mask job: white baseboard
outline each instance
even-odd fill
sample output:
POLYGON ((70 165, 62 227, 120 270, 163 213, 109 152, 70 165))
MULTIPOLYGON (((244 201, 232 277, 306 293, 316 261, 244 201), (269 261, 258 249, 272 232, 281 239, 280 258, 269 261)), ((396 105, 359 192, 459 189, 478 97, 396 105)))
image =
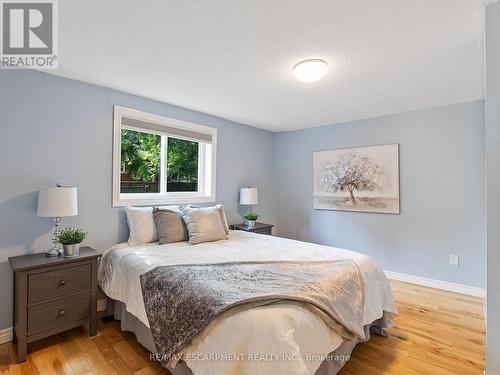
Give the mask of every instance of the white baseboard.
POLYGON ((472 296, 479 297, 485 299, 486 297, 486 290, 482 288, 475 287, 459 284, 417 276, 389 271, 385 270, 386 276, 390 279, 401 281, 418 285, 439 289, 472 296))
POLYGON ((12 327, 7 328, 2 330, 0 330, 0 344, 11 342, 13 337, 13 331, 12 327))

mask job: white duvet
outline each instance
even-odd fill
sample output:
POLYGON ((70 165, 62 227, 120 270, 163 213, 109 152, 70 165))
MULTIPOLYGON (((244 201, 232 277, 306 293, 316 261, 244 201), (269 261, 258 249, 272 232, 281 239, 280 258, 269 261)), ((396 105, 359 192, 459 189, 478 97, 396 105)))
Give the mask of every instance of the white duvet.
MULTIPOLYGON (((352 259, 358 266, 363 276, 365 291, 364 324, 368 324, 382 317, 383 312, 397 313, 389 284, 382 270, 371 258, 359 253, 343 249, 239 231, 231 231, 229 240, 193 245, 184 242, 164 245, 152 244, 130 247, 126 244, 116 245, 104 253, 98 275, 101 287, 108 296, 124 303, 127 310, 149 327, 141 292, 140 275, 160 265, 167 265, 260 260, 323 260, 352 259)), ((201 341, 186 348, 182 354, 184 360, 195 375, 248 374, 314 374, 326 355, 336 349, 342 342, 342 338, 332 330, 318 317, 310 311, 294 305, 281 304, 256 308, 234 314, 215 325, 201 341)))

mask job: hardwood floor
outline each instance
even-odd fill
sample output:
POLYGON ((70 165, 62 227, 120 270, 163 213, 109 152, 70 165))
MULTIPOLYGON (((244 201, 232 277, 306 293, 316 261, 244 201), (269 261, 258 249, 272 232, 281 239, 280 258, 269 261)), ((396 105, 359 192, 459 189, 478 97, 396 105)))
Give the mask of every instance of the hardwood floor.
POLYGON ((354 351, 351 360, 339 374, 343 375, 377 375, 381 374, 408 375, 482 375, 485 367, 485 330, 482 299, 478 298, 414 285, 401 282, 392 281, 391 283, 399 312, 395 327, 389 330, 389 337, 372 336, 368 342, 358 345, 354 351))
MULTIPOLYGON (((485 359, 485 340, 484 323, 481 299, 400 282, 391 282, 400 314, 388 337, 373 336, 369 342, 358 345, 354 351, 351 361, 341 371, 340 375, 376 375, 381 374, 404 375, 438 375, 483 374, 485 359)), ((89 338, 82 327, 32 344, 27 361, 19 365, 15 364, 15 352, 12 343, 0 345, 0 374, 129 374, 142 375, 171 373, 149 360, 149 355, 135 339, 134 335, 122 332, 117 322, 104 324, 99 320, 97 337, 89 338)))

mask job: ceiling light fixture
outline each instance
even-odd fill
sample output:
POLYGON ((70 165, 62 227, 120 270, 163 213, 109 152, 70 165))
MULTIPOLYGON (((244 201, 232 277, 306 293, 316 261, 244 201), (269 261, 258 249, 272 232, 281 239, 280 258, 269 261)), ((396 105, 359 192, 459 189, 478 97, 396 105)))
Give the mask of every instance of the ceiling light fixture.
POLYGON ((319 59, 308 59, 298 63, 294 66, 293 71, 295 78, 303 82, 307 82, 307 83, 319 81, 328 71, 329 68, 327 63, 323 60, 319 59))

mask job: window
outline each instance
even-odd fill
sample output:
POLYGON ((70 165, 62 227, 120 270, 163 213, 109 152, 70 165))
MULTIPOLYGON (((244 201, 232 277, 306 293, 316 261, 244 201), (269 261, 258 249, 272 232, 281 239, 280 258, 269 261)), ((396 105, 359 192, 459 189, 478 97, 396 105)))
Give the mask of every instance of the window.
POLYGON ((215 170, 217 129, 172 119, 115 105, 114 112, 113 194, 113 206, 120 206, 136 204, 153 205, 196 202, 215 202, 215 170))

